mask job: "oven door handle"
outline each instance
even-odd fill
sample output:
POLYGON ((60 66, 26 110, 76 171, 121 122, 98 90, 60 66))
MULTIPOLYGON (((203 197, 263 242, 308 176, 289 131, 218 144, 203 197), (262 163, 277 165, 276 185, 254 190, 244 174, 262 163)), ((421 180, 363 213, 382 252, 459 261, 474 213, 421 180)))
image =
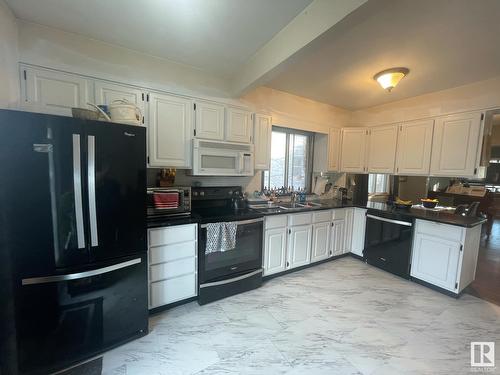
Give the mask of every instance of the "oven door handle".
POLYGON ((136 258, 136 259, 97 269, 88 271, 70 274, 39 277, 30 278, 22 279, 22 285, 31 285, 48 283, 66 281, 80 279, 99 275, 111 272, 137 264, 141 263, 141 258, 136 258))
MULTIPOLYGON (((235 224, 240 225, 251 224, 261 222, 265 219, 263 217, 261 218, 253 219, 238 221, 228 222, 228 224, 235 224)), ((204 229, 205 228, 207 228, 208 224, 201 224, 200 227, 204 229)))
POLYGON ((236 277, 230 279, 213 282, 208 283, 200 284, 200 288, 204 288, 222 285, 228 284, 234 282, 248 278, 263 272, 262 268, 257 270, 249 273, 236 277))
POLYGON ((412 227, 412 223, 398 220, 394 220, 381 217, 369 214, 366 215, 367 218, 371 218, 377 220, 386 222, 400 225, 412 227))

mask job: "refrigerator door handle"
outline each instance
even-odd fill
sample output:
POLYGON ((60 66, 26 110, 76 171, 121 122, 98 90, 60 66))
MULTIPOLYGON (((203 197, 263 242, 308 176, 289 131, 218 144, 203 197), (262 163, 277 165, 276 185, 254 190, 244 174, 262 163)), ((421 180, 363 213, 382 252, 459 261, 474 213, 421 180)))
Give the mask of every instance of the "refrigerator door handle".
POLYGON ((31 285, 48 283, 57 282, 67 281, 85 278, 99 275, 111 272, 131 266, 137 264, 141 263, 141 258, 137 258, 135 259, 113 265, 94 270, 70 274, 60 275, 47 276, 43 277, 37 277, 22 279, 22 285, 31 285))
POLYGON ((74 201, 76 221, 77 243, 79 249, 85 248, 85 240, 84 225, 83 214, 82 191, 81 163, 80 140, 80 134, 72 134, 73 148, 73 174, 74 196, 74 201))
POLYGON ((96 192, 95 169, 95 136, 89 134, 88 139, 88 154, 87 158, 88 162, 88 185, 89 207, 90 224, 91 246, 94 247, 98 246, 97 216, 96 211, 96 192))

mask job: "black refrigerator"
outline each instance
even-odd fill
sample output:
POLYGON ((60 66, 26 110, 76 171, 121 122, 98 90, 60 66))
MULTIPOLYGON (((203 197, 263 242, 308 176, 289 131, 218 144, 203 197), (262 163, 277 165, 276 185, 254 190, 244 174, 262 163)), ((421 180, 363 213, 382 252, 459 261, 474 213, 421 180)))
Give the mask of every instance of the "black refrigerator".
POLYGON ((17 111, 0 110, 0 284, 0 311, 0 374, 47 374, 93 357, 112 347, 146 334, 148 329, 146 233, 146 129, 141 127, 17 111))

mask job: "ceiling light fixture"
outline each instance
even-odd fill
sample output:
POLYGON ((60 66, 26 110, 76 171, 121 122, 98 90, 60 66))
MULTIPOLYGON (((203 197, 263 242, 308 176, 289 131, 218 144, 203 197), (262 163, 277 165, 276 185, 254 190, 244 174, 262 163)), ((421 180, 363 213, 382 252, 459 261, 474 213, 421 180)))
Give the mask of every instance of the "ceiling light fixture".
POLYGON ((397 68, 393 68, 382 71, 374 75, 373 79, 377 81, 383 88, 390 92, 400 81, 403 78, 409 73, 409 68, 399 67, 397 68))

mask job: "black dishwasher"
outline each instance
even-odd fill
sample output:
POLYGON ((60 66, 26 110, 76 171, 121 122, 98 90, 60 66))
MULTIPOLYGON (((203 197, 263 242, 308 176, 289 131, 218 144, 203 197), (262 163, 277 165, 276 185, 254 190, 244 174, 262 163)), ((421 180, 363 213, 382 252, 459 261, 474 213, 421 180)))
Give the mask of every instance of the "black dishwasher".
POLYGON ((410 274, 410 262, 412 242, 413 224, 413 219, 391 212, 380 212, 369 210, 367 214, 366 226, 365 245, 363 255, 367 263, 409 280, 410 274))

